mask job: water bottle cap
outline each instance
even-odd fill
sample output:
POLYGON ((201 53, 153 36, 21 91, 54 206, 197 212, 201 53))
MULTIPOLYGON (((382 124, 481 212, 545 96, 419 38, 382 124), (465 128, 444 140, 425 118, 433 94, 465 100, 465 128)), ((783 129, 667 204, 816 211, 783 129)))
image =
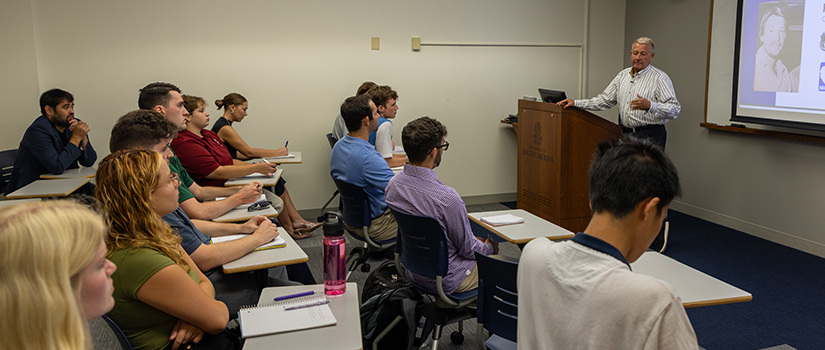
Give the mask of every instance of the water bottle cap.
POLYGON ((339 213, 333 212, 326 212, 325 215, 325 219, 323 225, 323 232, 325 237, 335 237, 344 235, 344 225, 342 221, 339 213))

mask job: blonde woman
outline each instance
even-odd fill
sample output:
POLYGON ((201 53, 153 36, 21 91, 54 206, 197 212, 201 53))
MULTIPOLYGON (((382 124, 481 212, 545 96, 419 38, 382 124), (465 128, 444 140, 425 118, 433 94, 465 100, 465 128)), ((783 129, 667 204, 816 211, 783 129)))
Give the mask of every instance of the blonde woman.
POLYGON ((228 311, 224 303, 216 300, 213 286, 180 246, 181 239, 160 217, 176 210, 179 181, 159 153, 149 150, 134 150, 111 153, 98 166, 96 196, 103 207, 110 227, 106 241, 110 259, 120 267, 113 276, 115 288, 115 305, 109 315, 122 329, 135 349, 177 349, 181 344, 196 343, 222 344, 227 340, 220 335, 228 320, 228 311))
POLYGON ((103 239, 107 227, 100 215, 80 204, 66 200, 56 200, 15 205, 0 209, 0 288, 0 336, 3 348, 14 349, 91 349, 91 344, 87 321, 97 318, 109 311, 114 303, 112 296, 113 288, 111 276, 117 267, 105 257, 106 250, 103 239))

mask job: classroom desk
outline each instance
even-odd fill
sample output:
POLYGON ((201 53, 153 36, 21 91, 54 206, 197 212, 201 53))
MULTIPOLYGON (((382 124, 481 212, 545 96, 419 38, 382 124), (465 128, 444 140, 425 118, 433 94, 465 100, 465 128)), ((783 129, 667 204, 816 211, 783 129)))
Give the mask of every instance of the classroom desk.
POLYGON ((65 170, 62 174, 44 174, 40 175, 40 179, 67 179, 88 178, 92 178, 96 176, 96 167, 81 167, 74 169, 69 169, 65 170))
POLYGON ((90 181, 90 178, 78 178, 76 179, 37 180, 13 192, 6 196, 7 199, 34 198, 47 197, 63 197, 67 196, 90 181))
POLYGON ((228 274, 248 271, 259 270, 277 266, 296 264, 305 262, 309 259, 306 254, 281 226, 278 230, 280 236, 285 240, 286 246, 281 248, 276 248, 257 251, 253 251, 236 260, 223 264, 223 271, 228 274))
POLYGON ((224 185, 226 187, 243 186, 251 183, 256 181, 260 182, 265 186, 275 186, 283 173, 283 169, 277 169, 275 173, 272 177, 268 177, 264 175, 259 173, 255 173, 244 177, 233 179, 226 181, 224 185))
POLYGON ((646 251, 638 260, 631 264, 632 270, 636 273, 648 275, 669 283, 678 293, 681 298, 685 308, 698 307, 752 301, 751 294, 722 281, 697 270, 669 257, 654 251, 646 251))
POLYGON ((246 221, 255 216, 276 217, 280 214, 271 205, 264 210, 248 211, 249 204, 244 205, 240 205, 232 209, 226 213, 212 220, 214 222, 228 223, 246 221))
POLYGON ((524 244, 537 237, 545 237, 552 240, 560 240, 572 238, 574 233, 524 210, 520 209, 510 209, 506 210, 468 213, 469 219, 506 240, 514 244, 524 244), (499 215, 510 214, 524 218, 524 222, 519 224, 501 226, 495 227, 487 224, 481 221, 482 217, 499 215))
MULTIPOLYGON (((344 294, 336 296, 326 296, 330 301, 329 306, 338 323, 333 326, 316 328, 284 333, 247 338, 244 345, 243 350, 270 349, 274 348, 299 350, 304 349, 314 350, 319 349, 336 349, 349 350, 362 349, 359 291, 356 283, 350 281, 344 294)), ((274 297, 311 290, 323 294, 323 283, 314 285, 273 287, 265 288, 261 294, 258 305, 263 305, 271 303, 274 297)))
MULTIPOLYGON (((294 151, 289 153, 295 157, 288 158, 270 157, 262 158, 267 160, 269 162, 275 164, 302 164, 302 153, 298 151, 294 151)), ((254 163, 252 164, 261 162, 261 158, 257 158, 256 159, 252 159, 247 162, 254 163)))
POLYGON ((0 201, 0 208, 1 208, 14 205, 23 203, 36 202, 40 201, 42 199, 36 198, 30 198, 28 199, 4 200, 0 201))

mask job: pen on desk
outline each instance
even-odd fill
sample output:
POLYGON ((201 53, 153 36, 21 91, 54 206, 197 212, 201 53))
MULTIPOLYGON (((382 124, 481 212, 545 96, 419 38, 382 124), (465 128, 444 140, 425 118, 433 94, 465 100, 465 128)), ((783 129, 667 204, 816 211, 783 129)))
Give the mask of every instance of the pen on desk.
POLYGON ((299 293, 286 295, 274 298, 274 301, 278 301, 283 300, 294 298, 311 295, 315 293, 315 291, 306 291, 308 292, 303 292, 299 293))
POLYGON ((309 304, 296 306, 290 307, 284 309, 285 311, 294 310, 310 307, 323 305, 325 304, 329 304, 330 302, 329 300, 325 300, 320 302, 309 304))

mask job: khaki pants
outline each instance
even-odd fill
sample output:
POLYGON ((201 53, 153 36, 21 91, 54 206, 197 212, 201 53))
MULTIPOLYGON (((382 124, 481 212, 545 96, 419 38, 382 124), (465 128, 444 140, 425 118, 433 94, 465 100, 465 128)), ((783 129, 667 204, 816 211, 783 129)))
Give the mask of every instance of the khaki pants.
POLYGON ((453 293, 458 293, 467 291, 472 290, 478 288, 478 274, 477 263, 473 268, 470 274, 465 277, 465 278, 453 293))
MULTIPOLYGON (((368 229, 370 238, 375 241, 383 241, 395 238, 397 234, 397 224, 394 217, 388 208, 384 213, 372 220, 368 229)), ((356 235, 363 237, 363 227, 356 227, 346 224, 347 228, 356 235)))

